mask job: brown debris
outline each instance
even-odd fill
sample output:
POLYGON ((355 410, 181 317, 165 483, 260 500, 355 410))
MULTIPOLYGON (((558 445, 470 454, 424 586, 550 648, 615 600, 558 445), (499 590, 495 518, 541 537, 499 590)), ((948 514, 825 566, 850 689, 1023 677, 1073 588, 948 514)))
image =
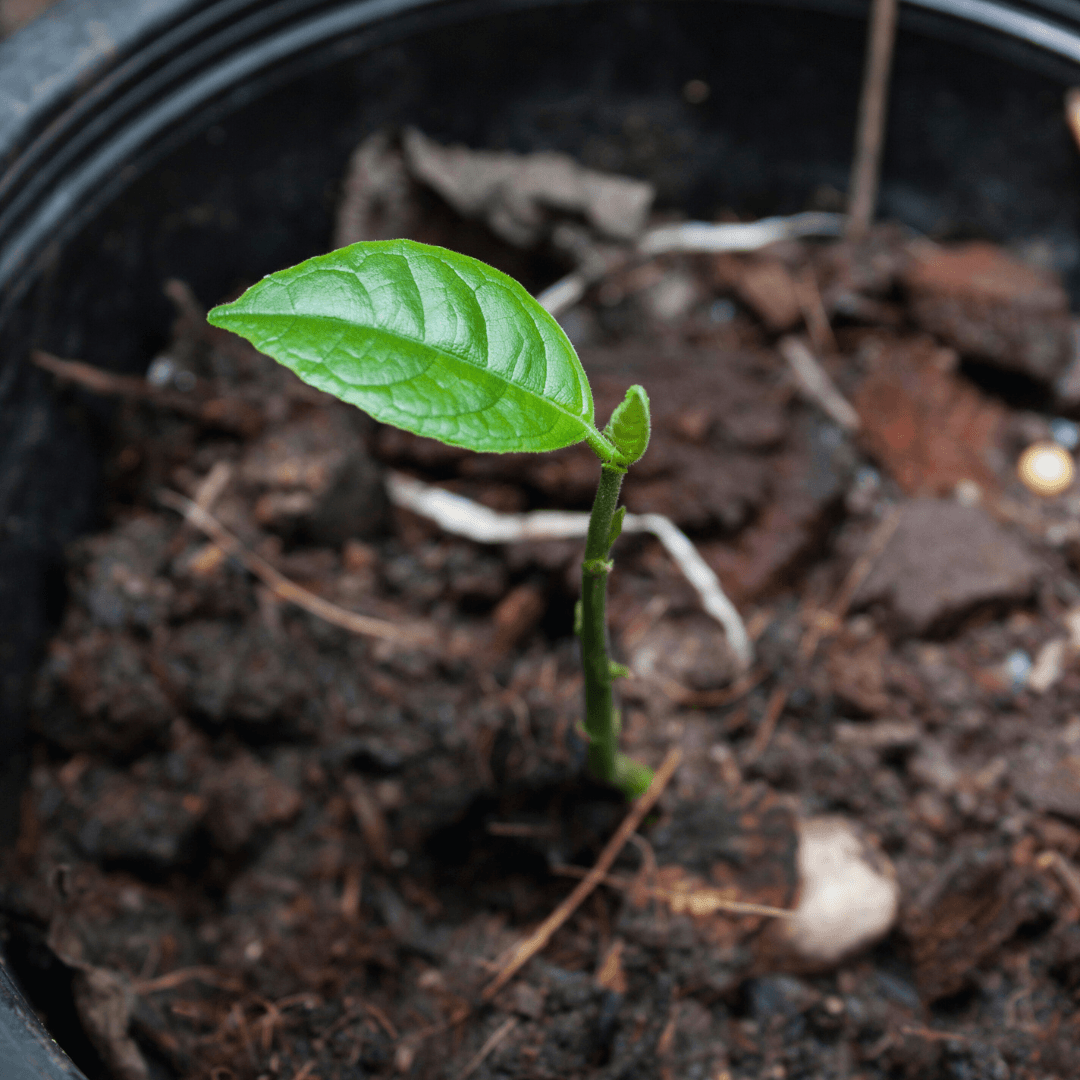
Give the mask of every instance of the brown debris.
POLYGON ((1013 777, 1017 792, 1025 802, 1038 811, 1056 814, 1075 823, 1080 823, 1080 755, 1063 753, 1061 745, 1046 745, 1040 742, 1033 742, 1023 748, 1013 777))
POLYGON ((917 499, 902 505, 897 528, 877 563, 852 598, 853 609, 884 602, 900 632, 920 635, 950 627, 980 604, 1016 604, 1030 595, 1041 565, 1021 541, 979 509, 943 500, 917 499))
POLYGON ((76 972, 73 981, 73 990, 76 1007, 87 1034, 118 1080, 145 1080, 149 1075, 147 1063, 128 1031, 135 998, 128 982, 119 973, 102 968, 88 967, 76 972))
POLYGON ((978 357, 1043 382, 1052 382, 1072 358, 1073 346, 1067 294, 1056 277, 1008 257, 999 247, 980 241, 949 248, 926 245, 914 247, 911 261, 903 275, 903 283, 911 294, 910 311, 919 325, 965 355, 978 357))
POLYGON ((885 688, 886 679, 884 667, 888 652, 888 638, 883 634, 876 634, 867 640, 845 634, 837 637, 830 643, 826 666, 834 691, 843 702, 870 716, 883 713, 889 708, 890 700, 885 688))
POLYGON ((907 495, 950 495, 959 481, 971 481, 990 494, 1001 486, 988 458, 1000 435, 1005 410, 955 375, 956 356, 925 339, 905 340, 884 339, 866 348, 872 358, 870 374, 860 383, 852 401, 861 421, 861 442, 884 466, 907 495))
POLYGON ((514 649, 539 623, 546 609, 546 598, 542 590, 533 584, 525 583, 509 591, 496 606, 492 614, 494 636, 492 644, 493 652, 497 655, 505 655, 514 649))
POLYGON ((833 512, 843 493, 852 465, 851 453, 847 444, 832 437, 828 428, 808 422, 802 431, 806 440, 804 453, 782 457, 776 462, 771 475, 772 497, 766 509, 750 527, 743 530, 734 545, 706 542, 699 545, 703 555, 720 577, 725 592, 737 603, 757 598, 781 586, 822 540, 833 512))
POLYGON ((779 333, 793 329, 802 321, 803 312, 797 285, 784 263, 774 258, 758 257, 745 262, 736 281, 735 290, 738 297, 760 317, 766 328, 775 333, 779 333))
POLYGON ((418 643, 430 643, 434 637, 429 630, 397 627, 383 620, 355 614, 327 601, 290 581, 264 559, 248 550, 211 515, 175 492, 164 491, 159 493, 159 501, 182 514, 209 536, 228 554, 241 560, 248 569, 270 587, 276 596, 299 606, 322 619, 355 633, 369 635, 391 641, 418 643))
POLYGON ((347 168, 335 223, 333 247, 338 248, 362 241, 387 240, 410 235, 415 227, 417 217, 411 179, 402 152, 394 146, 388 132, 379 131, 366 138, 352 153, 347 168))
POLYGON ((632 808, 609 841, 591 871, 573 891, 531 935, 516 948, 483 993, 484 1000, 489 1000, 537 953, 544 948, 555 932, 581 904, 601 881, 629 839, 655 804, 674 774, 681 756, 677 749, 669 752, 654 775, 648 790, 635 801, 632 808))
POLYGON ((237 754, 222 770, 212 774, 202 793, 207 801, 206 824, 217 845, 224 851, 235 852, 250 842, 257 830, 287 823, 299 812, 302 802, 299 792, 280 778, 268 767, 249 754, 237 754))
POLYGON ((1028 912, 1027 889, 1028 869, 1008 865, 1004 851, 960 853, 917 895, 904 907, 903 928, 912 941, 918 983, 923 996, 930 1001, 955 993, 964 987, 982 960, 1011 937, 1028 912))
POLYGON ((581 215, 601 236, 623 240, 634 239, 643 228, 655 193, 651 184, 584 168, 564 154, 543 151, 529 155, 470 149, 459 145, 444 147, 412 127, 402 135, 405 158, 413 175, 436 191, 465 218, 483 218, 497 235, 513 244, 526 247, 538 241, 549 227, 550 214, 581 215))
POLYGON ((311 543, 338 547, 346 541, 374 536, 384 527, 387 504, 380 473, 368 456, 359 424, 346 409, 307 409, 301 416, 275 427, 249 446, 238 467, 237 478, 248 500, 253 503, 256 522, 291 539, 301 538, 311 543))

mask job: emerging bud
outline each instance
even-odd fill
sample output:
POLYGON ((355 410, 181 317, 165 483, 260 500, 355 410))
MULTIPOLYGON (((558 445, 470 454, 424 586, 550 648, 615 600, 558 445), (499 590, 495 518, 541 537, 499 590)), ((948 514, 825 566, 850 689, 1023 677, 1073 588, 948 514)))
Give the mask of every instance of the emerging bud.
POLYGON ((629 465, 640 459, 646 451, 649 441, 651 428, 649 400, 646 392, 642 386, 634 384, 627 391, 624 401, 616 407, 604 432, 618 450, 620 464, 629 465))

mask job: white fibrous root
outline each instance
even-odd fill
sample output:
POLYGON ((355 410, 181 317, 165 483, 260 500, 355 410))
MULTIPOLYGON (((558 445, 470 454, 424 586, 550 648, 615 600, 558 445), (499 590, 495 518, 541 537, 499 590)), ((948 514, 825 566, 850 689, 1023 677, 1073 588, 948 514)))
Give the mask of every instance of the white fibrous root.
MULTIPOLYGON (((387 479, 388 496, 393 504, 433 521, 446 532, 480 543, 495 544, 542 540, 581 539, 587 536, 590 514, 583 512, 543 511, 515 514, 500 513, 467 498, 396 472, 389 472, 387 479)), ((667 517, 657 514, 627 514, 622 525, 623 533, 650 533, 658 539, 688 581, 696 590, 706 611, 724 630, 730 647, 741 668, 748 668, 753 659, 752 643, 738 611, 724 592, 717 576, 684 533, 667 517)))

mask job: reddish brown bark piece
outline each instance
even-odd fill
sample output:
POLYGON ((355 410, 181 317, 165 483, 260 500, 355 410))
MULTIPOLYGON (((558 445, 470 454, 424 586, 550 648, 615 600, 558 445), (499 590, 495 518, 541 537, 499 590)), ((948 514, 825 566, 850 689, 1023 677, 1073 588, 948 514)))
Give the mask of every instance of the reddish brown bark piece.
POLYGON ((908 495, 949 494, 960 480, 973 481, 987 491, 996 491, 1000 483, 987 461, 1006 411, 952 373, 957 359, 951 351, 940 349, 925 339, 882 342, 876 351, 871 372, 856 391, 853 402, 862 424, 861 440, 908 495))
POLYGON ((910 310, 917 323, 963 353, 978 357, 1041 381, 1053 380, 1069 361, 1072 351, 1072 331, 1066 291, 1054 276, 1009 257, 999 247, 978 241, 948 249, 930 245, 918 247, 901 280, 911 294, 910 310))
POLYGON ((1017 926, 1034 916, 1039 896, 1033 889, 1031 876, 1026 869, 1010 865, 1005 851, 961 852, 908 904, 901 924, 911 943, 917 984, 924 1000, 932 1001, 962 990, 981 962, 1016 932, 1017 926))

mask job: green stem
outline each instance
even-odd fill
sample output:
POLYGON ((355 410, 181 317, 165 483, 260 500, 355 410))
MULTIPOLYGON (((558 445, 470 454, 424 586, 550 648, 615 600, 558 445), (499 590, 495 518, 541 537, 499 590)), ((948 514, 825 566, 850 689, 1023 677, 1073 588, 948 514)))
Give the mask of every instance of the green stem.
POLYGON ((628 760, 618 750, 620 724, 613 698, 613 671, 607 648, 606 612, 606 588, 611 565, 608 556, 614 538, 612 529, 625 468, 610 463, 602 465, 601 478, 591 513, 583 566, 580 634, 585 692, 585 732, 589 739, 588 754, 589 769, 596 778, 620 786, 630 795, 636 795, 647 786, 651 775, 646 768, 628 760))
POLYGON ((619 453, 613 443, 601 432, 590 426, 586 433, 585 441, 601 461, 605 463, 613 461, 619 453))

